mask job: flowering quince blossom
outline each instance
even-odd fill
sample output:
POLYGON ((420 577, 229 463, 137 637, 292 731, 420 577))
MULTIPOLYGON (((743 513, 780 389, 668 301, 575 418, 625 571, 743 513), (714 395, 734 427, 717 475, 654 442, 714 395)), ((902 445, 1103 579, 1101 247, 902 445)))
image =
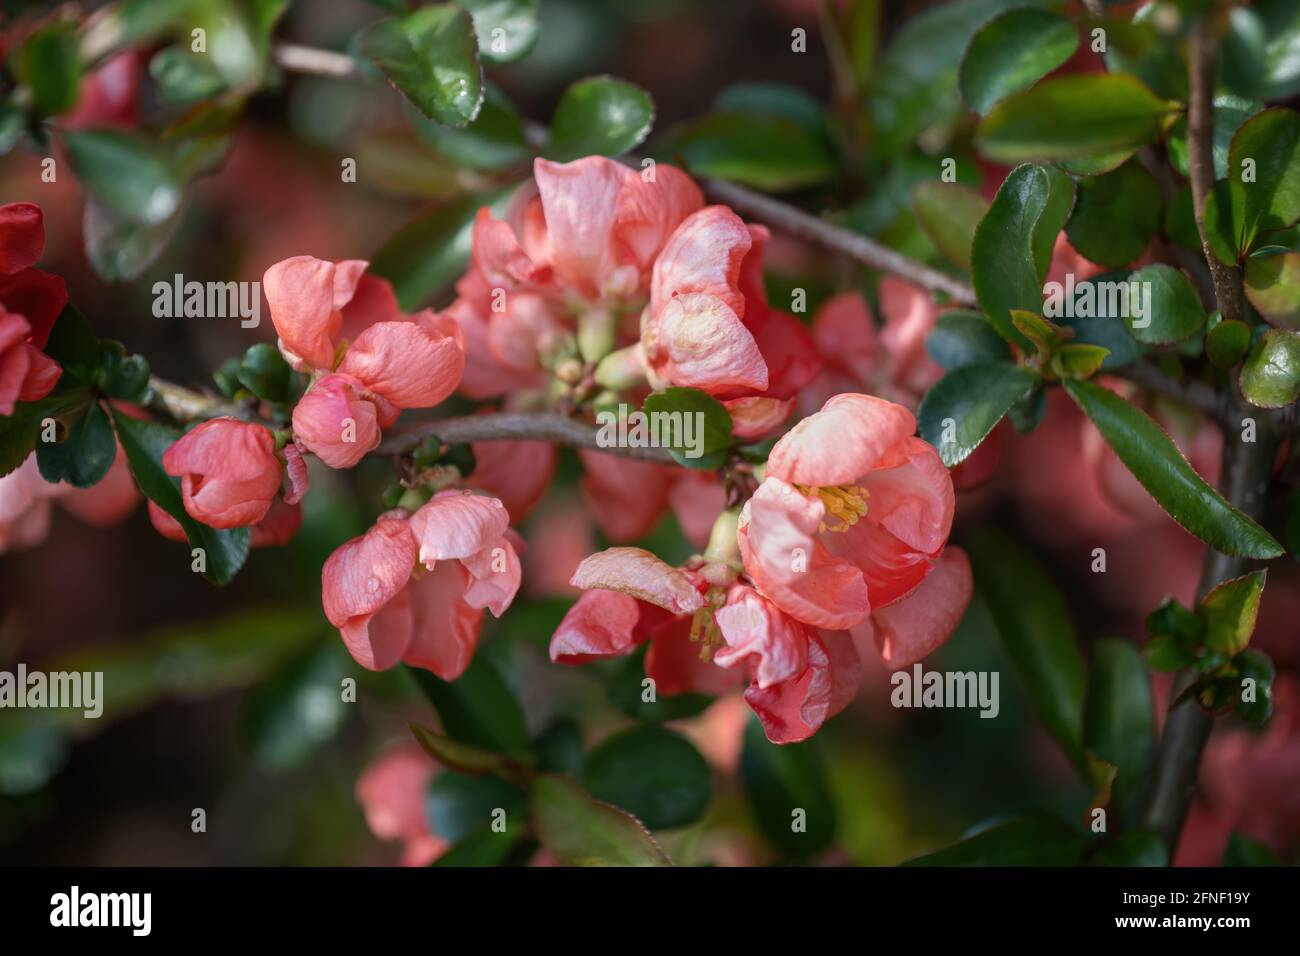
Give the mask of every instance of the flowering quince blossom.
POLYGON ((256 524, 265 517, 280 490, 282 481, 281 462, 276 453, 274 435, 265 427, 229 418, 214 418, 200 425, 177 440, 163 455, 164 471, 180 479, 185 510, 196 520, 215 528, 233 528, 256 524))
POLYGON ((428 755, 415 746, 401 745, 388 750, 373 761, 358 779, 355 792, 370 831, 379 839, 400 841, 402 845, 401 865, 419 867, 428 865, 444 853, 449 846, 447 842, 430 831, 426 809, 426 791, 438 768, 428 755))
POLYGON ((450 395, 459 384, 465 365, 465 341, 456 322, 429 310, 411 316, 400 311, 390 283, 365 273, 366 261, 347 260, 336 263, 299 255, 276 263, 265 272, 263 283, 282 353, 293 368, 313 375, 313 385, 293 409, 294 440, 333 468, 350 468, 378 445, 384 428, 391 426, 402 409, 434 407, 450 395))
POLYGON ((763 594, 790 615, 814 628, 850 629, 906 600, 936 613, 908 615, 906 623, 925 626, 924 633, 901 628, 901 607, 882 617, 876 634, 887 666, 900 667, 920 659, 944 642, 961 617, 972 591, 968 561, 956 550, 942 562, 955 508, 952 482, 934 447, 914 436, 915 419, 906 408, 868 395, 850 393, 833 397, 819 412, 801 421, 771 449, 763 482, 740 514, 738 541, 745 569, 763 594))
POLYGON ((324 612, 358 663, 371 670, 386 670, 401 662, 431 671, 446 681, 458 678, 473 658, 484 608, 498 618, 509 606, 520 584, 521 566, 508 529, 509 515, 500 501, 462 489, 448 489, 438 493, 413 514, 401 508, 386 512, 368 532, 341 545, 326 561, 322 574, 324 612))
POLYGON ((0 554, 33 547, 43 542, 49 534, 52 504, 56 502, 84 522, 99 527, 109 527, 125 520, 141 499, 119 444, 114 460, 104 478, 91 487, 79 489, 64 483, 50 484, 41 476, 35 454, 30 454, 16 470, 0 478, 0 554))
POLYGON ((44 251, 45 235, 42 210, 36 204, 20 202, 0 206, 0 415, 12 415, 17 402, 37 401, 49 394, 61 375, 61 366, 42 351, 58 316, 68 301, 63 279, 32 268, 44 251))

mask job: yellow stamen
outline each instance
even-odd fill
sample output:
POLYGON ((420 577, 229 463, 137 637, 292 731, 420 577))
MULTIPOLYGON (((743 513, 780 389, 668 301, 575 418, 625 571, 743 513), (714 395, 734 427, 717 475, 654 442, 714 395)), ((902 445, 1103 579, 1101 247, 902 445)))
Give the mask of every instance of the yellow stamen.
POLYGON ((689 636, 690 641, 701 643, 700 661, 709 662, 717 648, 721 647, 725 642, 713 613, 725 602, 725 591, 720 588, 711 588, 705 596, 707 603, 693 614, 689 636))
POLYGON ((795 486, 804 495, 816 495, 825 506, 826 516, 819 526, 819 532, 841 532, 847 530, 868 513, 868 504, 869 492, 865 489, 854 485, 813 487, 795 486))

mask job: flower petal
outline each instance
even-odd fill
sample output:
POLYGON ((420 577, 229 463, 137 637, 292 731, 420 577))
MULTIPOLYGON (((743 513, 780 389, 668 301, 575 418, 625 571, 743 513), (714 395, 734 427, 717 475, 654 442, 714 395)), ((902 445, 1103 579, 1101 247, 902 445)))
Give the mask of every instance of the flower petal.
POLYGON ((916 431, 916 422, 911 412, 901 405, 865 394, 847 393, 832 397, 820 411, 802 420, 774 446, 768 458, 766 474, 794 484, 813 487, 850 484, 873 469, 916 431))
POLYGON ((509 524, 509 515, 500 500, 477 494, 465 489, 447 489, 435 495, 412 516, 410 525, 412 533, 419 544, 418 560, 430 568, 439 560, 465 559, 488 547, 494 547, 499 543, 509 524))
POLYGON ((28 202, 16 202, 0 206, 0 273, 8 275, 31 266, 40 259, 44 249, 45 235, 42 209, 35 204, 28 202))
POLYGON ((407 665, 428 670, 444 680, 451 681, 459 678, 470 664, 476 648, 482 617, 482 609, 470 606, 462 598, 469 580, 469 574, 459 563, 447 562, 416 578, 410 585, 413 619, 413 638, 402 659, 407 665))
POLYGON ((839 712, 852 700, 861 678, 861 663, 850 637, 842 631, 810 633, 808 666, 799 678, 763 688, 756 683, 747 688, 744 697, 758 717, 769 740, 774 743, 791 743, 806 739, 816 732, 825 721, 839 712))
MULTIPOLYGON (((271 317, 283 347, 311 368, 331 369, 334 357, 334 341, 343 320, 335 296, 336 268, 334 263, 308 256, 295 256, 268 267, 263 277, 263 289, 269 305, 271 317)), ((349 299, 353 289, 347 289, 349 299)))
POLYGON ((599 156, 590 156, 564 164, 537 159, 534 164, 534 173, 545 216, 551 266, 559 282, 590 298, 597 298, 608 274, 617 265, 612 240, 612 231, 618 210, 618 195, 625 180, 635 174, 615 161, 599 156))
POLYGON ((973 583, 969 560, 963 550, 949 546, 918 588, 906 597, 889 606, 876 610, 870 618, 875 639, 885 666, 892 670, 908 667, 924 658, 946 642, 963 617, 973 592, 973 583))
POLYGON ((808 665, 808 636, 806 628, 756 591, 743 585, 735 585, 728 595, 726 605, 715 612, 715 619, 728 645, 714 652, 713 660, 719 667, 730 668, 752 659, 754 679, 761 689, 797 677, 808 665))
POLYGON ((711 392, 725 392, 732 389, 766 390, 769 381, 768 368, 753 336, 736 314, 722 299, 704 293, 683 293, 669 300, 642 325, 642 345, 649 370, 662 382, 669 385, 695 387, 711 392))
POLYGON ((451 395, 459 384, 465 365, 464 349, 454 338, 436 335, 415 322, 381 322, 367 328, 349 348, 339 368, 340 373, 353 375, 370 390, 383 397, 399 409, 433 407, 451 395))
POLYGON ((669 238, 655 264, 652 275, 650 311, 658 314, 675 295, 700 292, 721 300, 739 319, 745 317, 746 299, 738 287, 742 264, 752 245, 751 233, 739 216, 723 205, 707 206, 688 217, 669 238))
POLYGON ((615 547, 589 556, 578 567, 570 581, 571 585, 585 590, 599 588, 626 594, 662 608, 674 614, 689 614, 703 606, 703 599, 691 578, 684 572, 667 564, 649 551, 632 547, 615 547))
POLYGON ((568 611, 550 641, 549 651, 551 660, 558 663, 577 664, 592 660, 625 655, 645 640, 647 635, 638 631, 640 608, 638 601, 630 596, 612 591, 598 589, 584 592, 568 611))

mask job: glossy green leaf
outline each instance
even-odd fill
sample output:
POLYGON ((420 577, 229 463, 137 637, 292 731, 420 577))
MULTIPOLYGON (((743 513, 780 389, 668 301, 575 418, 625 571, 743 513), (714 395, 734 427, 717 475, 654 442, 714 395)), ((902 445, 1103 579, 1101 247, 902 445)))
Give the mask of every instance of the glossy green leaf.
POLYGON ((1275 676, 1275 669, 1271 659, 1260 651, 1248 650, 1238 654, 1234 662, 1237 670, 1237 682, 1233 689, 1236 696, 1235 710, 1242 719, 1259 726, 1265 725, 1273 713, 1273 696, 1272 687, 1275 676))
POLYGON ((1241 250, 1253 247, 1256 236, 1261 233, 1286 227, 1300 220, 1300 113, 1286 108, 1273 108, 1258 114, 1242 125, 1233 138, 1229 152, 1228 181, 1240 187, 1244 244, 1237 247, 1241 250))
POLYGON ((1047 272, 1056 238, 1069 217, 1073 203, 1073 184, 1067 175, 1052 167, 1023 165, 1012 171, 999 189, 989 210, 976 229, 971 251, 971 265, 974 288, 982 312, 1005 339, 1026 349, 1029 342, 1012 327, 1010 310, 1019 309, 1037 313, 1043 309, 1042 281, 1047 272))
POLYGON ((480 56, 487 62, 493 64, 505 64, 520 59, 532 49, 539 35, 538 12, 538 0, 458 0, 458 4, 471 14, 478 39, 480 56))
POLYGON ((505 832, 496 832, 490 823, 479 828, 468 834, 435 860, 431 866, 442 868, 473 867, 496 867, 505 865, 519 843, 520 829, 511 827, 508 817, 505 832))
POLYGON ((522 780, 531 759, 525 754, 512 756, 479 747, 442 735, 412 723, 411 729, 421 747, 437 762, 462 774, 471 776, 491 774, 514 780, 522 780))
POLYGON ((631 815, 592 797, 576 782, 560 776, 544 775, 536 779, 531 790, 530 813, 533 827, 540 842, 563 864, 577 866, 670 866, 671 862, 646 829, 631 815))
POLYGON ((1196 612, 1205 623, 1204 645, 1212 652, 1229 657, 1236 655, 1248 646, 1255 627, 1259 606, 1266 580, 1266 571, 1260 570, 1220 583, 1198 602, 1196 612))
POLYGON ((1113 267, 1123 266, 1138 258, 1159 230, 1162 220, 1160 194, 1153 177, 1140 164, 1130 161, 1111 172, 1078 182, 1077 199, 1073 213, 1065 228, 1071 245, 1090 262, 1113 267))
POLYGON ((77 488, 86 488, 97 484, 106 474, 116 455, 117 446, 113 430, 107 415, 98 402, 91 402, 83 415, 70 424, 63 439, 56 442, 39 442, 36 447, 37 460, 42 477, 49 483, 65 482, 77 488))
MULTIPOLYGON (((715 467, 716 456, 732 445, 732 422, 729 414, 720 401, 697 389, 684 387, 672 387, 646 396, 642 409, 651 420, 659 422, 659 441, 671 449, 674 459, 687 467, 702 468, 715 467)), ((617 428, 617 423, 607 425, 602 422, 602 427, 617 428)))
POLYGON ((1246 260, 1245 283, 1245 295, 1258 312, 1271 323, 1294 329, 1300 329, 1300 252, 1289 251, 1270 255, 1253 255, 1246 260))
POLYGON ((1177 104, 1160 99, 1135 77, 1117 73, 1088 73, 1052 77, 1027 90, 1004 99, 981 122, 974 137, 977 147, 989 160, 1008 164, 1033 160, 1058 160, 1131 151, 1155 140, 1176 116, 1177 104))
POLYGON ((1130 299, 1128 314, 1124 318, 1126 325, 1135 339, 1146 344, 1165 344, 1181 341, 1200 329, 1205 323, 1207 317, 1198 294, 1191 282, 1180 270, 1165 264, 1152 264, 1139 269, 1129 277, 1130 299), (1133 294, 1134 283, 1146 314, 1139 318, 1133 294))
POLYGON ((1168 865, 1168 852, 1159 836, 1149 831, 1139 830, 1131 830, 1121 834, 1101 847, 1089 860, 1089 865, 1096 866, 1146 867, 1164 867, 1168 865))
POLYGON ((1252 347, 1241 370, 1240 383, 1243 395, 1254 405, 1264 408, 1282 408, 1300 399, 1300 332, 1270 328, 1252 347))
POLYGON ((1007 361, 993 362, 982 361, 964 365, 949 372, 926 393, 917 414, 919 435, 936 448, 947 467, 953 467, 968 458, 1015 403, 1028 395, 1039 383, 1038 374, 1007 361))
POLYGON ((462 128, 445 126, 427 119, 413 107, 408 107, 407 114, 419 137, 448 159, 471 169, 496 170, 522 164, 531 154, 521 119, 508 99, 496 87, 488 85, 479 115, 473 122, 462 128))
POLYGON ((969 271, 971 262, 971 248, 977 226, 989 209, 989 203, 975 190, 962 184, 931 180, 919 184, 913 191, 914 207, 920 224, 937 248, 954 264, 969 271))
POLYGON ((684 826, 700 818, 708 806, 712 794, 711 771, 707 762, 685 737, 653 725, 643 725, 613 735, 600 743, 587 755, 582 780, 593 796, 628 811, 653 830, 684 826))
POLYGON ((262 400, 274 403, 283 403, 289 398, 293 371, 275 346, 269 343, 258 343, 248 349, 242 359, 238 375, 241 383, 254 395, 262 400))
MULTIPOLYGON (((1251 117, 1263 109, 1263 103, 1228 94, 1220 94, 1214 98, 1212 155, 1215 180, 1227 177, 1229 151, 1232 139, 1238 129, 1251 117)), ((1167 145, 1171 164, 1185 177, 1190 177, 1189 155, 1186 137, 1186 119, 1180 119, 1171 129, 1167 145)))
POLYGON ((750 719, 746 726, 741 761, 741 775, 760 831, 786 858, 793 861, 809 859, 829 846, 836 832, 837 814, 824 763, 814 741, 777 745, 768 741, 757 719, 750 719), (793 825, 802 821, 802 829, 793 825))
POLYGON ((523 791, 501 779, 491 776, 468 776, 446 769, 437 773, 430 781, 425 796, 425 811, 430 831, 447 840, 457 842, 498 821, 508 830, 517 810, 522 808, 525 798, 523 791))
POLYGON ((1251 339, 1250 326, 1238 320, 1225 320, 1218 323, 1207 333, 1205 347, 1207 356, 1213 364, 1222 368, 1230 368, 1244 359, 1249 350, 1251 339))
POLYGON ((1034 711, 1077 768, 1085 772, 1089 765, 1084 753, 1083 718, 1085 691, 1085 670, 1068 610, 1061 593, 1033 557, 1004 534, 985 528, 964 542, 970 555, 977 588, 991 611, 1003 643, 1021 679, 1034 711))
POLYGON ((1034 813, 992 826, 939 851, 909 861, 904 865, 913 867, 950 866, 986 867, 997 866, 1030 866, 1037 867, 1077 865, 1088 848, 1087 838, 1057 818, 1044 814, 1034 813))
POLYGON ((1102 387, 1086 382, 1065 382, 1065 389, 1098 428, 1104 438, 1122 461, 1158 503, 1184 528, 1225 554, 1258 558, 1276 557, 1283 552, 1279 544, 1258 524, 1232 506, 1193 469, 1173 442, 1153 420, 1129 402, 1102 387))
POLYGON ((521 754, 529 751, 530 741, 522 710, 517 700, 490 659, 479 653, 463 674, 454 682, 445 681, 428 671, 420 668, 407 669, 436 710, 448 737, 480 748, 507 754, 521 754))
POLYGON ((181 181, 169 164, 167 156, 156 144, 139 134, 105 130, 77 130, 64 133, 69 158, 75 174, 88 194, 114 214, 119 221, 145 225, 160 225, 175 214, 181 203, 181 181))
POLYGON ((478 43, 470 14, 456 4, 444 3, 421 7, 401 17, 378 21, 365 29, 358 42, 361 53, 382 71, 392 85, 400 91, 427 117, 450 126, 464 126, 477 116, 483 99, 482 71, 478 59, 478 43))
POLYGON ((546 151, 550 159, 568 161, 587 155, 617 156, 634 148, 644 140, 653 125, 655 108, 649 95, 634 84, 609 76, 596 76, 580 80, 567 88, 561 97, 552 120, 550 144, 546 151))
POLYGON ((219 585, 228 583, 241 568, 249 555, 249 528, 217 530, 195 521, 184 509, 179 480, 166 474, 162 466, 162 458, 167 449, 180 437, 180 432, 159 423, 138 420, 114 411, 113 418, 118 437, 138 486, 147 497, 178 521, 184 529, 192 549, 202 548, 206 564, 205 578, 219 585))
POLYGON ((767 191, 780 192, 812 186, 830 180, 836 172, 836 162, 824 142, 799 124, 783 117, 717 112, 674 130, 660 154, 665 162, 683 162, 694 175, 720 177, 767 191))
POLYGON ((213 58, 204 53, 196 53, 185 46, 178 45, 165 48, 154 54, 149 63, 149 73, 163 100, 170 104, 188 104, 217 96, 227 88, 227 79, 214 63, 213 58))
POLYGON ((944 368, 950 370, 966 365, 981 362, 1005 362, 1011 359, 1011 352, 1007 344, 978 312, 966 310, 955 310, 939 315, 934 330, 927 336, 925 344, 927 352, 934 361, 944 368))
POLYGON ((776 116, 788 119, 798 124, 815 136, 826 136, 828 123, 825 106, 818 98, 798 87, 779 83, 738 83, 725 87, 714 100, 712 110, 719 113, 742 113, 760 116, 776 116))
POLYGON ((121 343, 113 340, 99 341, 99 360, 94 379, 95 383, 108 397, 142 404, 148 401, 149 391, 150 367, 142 355, 128 354, 121 343))
POLYGON ((63 370, 56 387, 60 391, 66 390, 69 386, 89 384, 95 379, 100 360, 100 344, 87 318, 74 306, 69 303, 61 312, 50 333, 44 349, 46 354, 58 362, 63 370))
POLYGON ((180 205, 169 217, 155 224, 143 224, 126 219, 94 199, 88 199, 85 207, 83 229, 87 257, 95 271, 102 279, 112 282, 124 282, 138 278, 155 262, 168 245, 182 219, 184 206, 180 205))
POLYGON ((1129 640, 1103 639, 1094 644, 1089 670, 1083 722, 1085 748, 1093 755, 1118 769, 1111 788, 1112 804, 1124 819, 1134 810, 1151 765, 1155 747, 1154 706, 1146 668, 1136 647, 1129 640))
POLYGON ((959 72, 959 87, 965 103, 977 113, 985 114, 999 101, 1032 85, 1067 61, 1078 47, 1079 37, 1077 28, 1067 20, 1047 10, 1027 7, 1009 10, 986 23, 974 36, 964 55, 959 72))

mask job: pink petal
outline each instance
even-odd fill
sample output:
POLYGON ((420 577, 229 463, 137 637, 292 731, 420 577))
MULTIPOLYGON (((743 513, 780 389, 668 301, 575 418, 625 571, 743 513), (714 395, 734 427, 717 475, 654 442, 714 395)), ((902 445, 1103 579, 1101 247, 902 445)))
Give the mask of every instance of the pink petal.
POLYGON ((463 348, 452 337, 436 336, 415 322, 381 322, 367 328, 349 348, 339 368, 340 373, 353 375, 371 391, 383 397, 399 409, 433 407, 449 397, 459 384, 465 363, 463 348))
POLYGON ((735 437, 745 440, 751 440, 759 438, 771 432, 788 418, 793 408, 794 401, 756 396, 736 399, 724 400, 724 404, 732 418, 732 432, 735 437))
POLYGON ((391 638, 378 647, 373 646, 366 629, 372 616, 404 591, 416 562, 417 545, 410 531, 405 513, 398 511, 381 516, 373 527, 363 535, 341 545, 325 562, 322 572, 322 601, 325 614, 330 623, 341 630, 353 656, 364 666, 373 669, 396 660, 405 649, 400 631, 395 635, 388 629, 381 636, 391 638))
POLYGON ((690 614, 703 606, 703 600, 691 577, 679 569, 674 568, 644 549, 631 547, 614 547, 590 556, 580 564, 570 581, 571 585, 585 590, 599 588, 626 594, 662 608, 673 614, 690 614))
POLYGON ((867 587, 859 567, 829 552, 818 538, 818 529, 825 515, 825 506, 818 498, 806 497, 780 479, 766 478, 742 511, 738 541, 745 569, 764 593, 786 612, 809 625, 834 629, 853 627, 870 613, 867 587))
POLYGON ((891 670, 906 668, 923 659, 945 643, 962 619, 973 593, 973 581, 969 561, 964 551, 955 547, 948 547, 918 588, 903 599, 873 612, 871 619, 875 639, 885 666, 891 670))
POLYGON ((616 264, 611 235, 618 210, 618 196, 624 181, 635 174, 620 164, 604 157, 591 156, 564 164, 539 159, 534 162, 534 172, 545 216, 551 265, 558 280, 589 298, 598 297, 609 272, 616 264))
POLYGON ((365 330, 377 323, 405 321, 406 317, 401 313, 394 290, 388 280, 368 274, 358 274, 354 279, 347 276, 347 269, 365 268, 368 264, 359 260, 338 263, 336 270, 335 299, 336 304, 341 294, 347 291, 349 282, 353 287, 351 295, 335 308, 341 310, 342 318, 337 337, 348 342, 355 342, 365 330), (345 276, 344 282, 340 282, 339 275, 345 276))
POLYGON ((254 524, 263 518, 280 488, 281 478, 280 462, 275 453, 275 439, 269 430, 263 426, 224 417, 209 420, 184 435, 169 447, 162 459, 163 468, 170 475, 180 478, 186 511, 197 520, 216 528, 231 528, 254 524))
POLYGON ((826 363, 861 384, 865 384, 872 378, 883 359, 874 321, 862 295, 857 292, 845 292, 828 299, 817 311, 813 321, 812 334, 818 351, 826 363))
POLYGON ((500 617, 510 605, 520 586, 522 571, 518 556, 509 539, 503 536, 498 542, 483 549, 462 561, 471 578, 464 594, 464 601, 472 608, 487 608, 496 617, 500 617))
POLYGON ((533 280, 538 272, 536 265, 523 249, 510 224, 494 217, 490 208, 485 206, 479 210, 473 225, 472 236, 473 263, 490 286, 510 289, 533 280))
POLYGON ((650 312, 659 313, 675 295, 701 293, 721 300, 737 318, 743 318, 746 310, 745 297, 738 288, 742 263, 752 244, 750 231, 739 217, 727 207, 714 205, 704 208, 688 217, 669 238, 654 266, 651 284, 650 312))
POLYGON ((64 278, 29 267, 11 275, 0 276, 0 304, 4 309, 21 316, 32 326, 27 340, 36 348, 43 349, 58 318, 68 301, 68 295, 64 278))
POLYGON ((288 486, 284 496, 284 501, 288 504, 293 505, 299 503, 308 490, 309 478, 307 467, 302 450, 296 441, 289 441, 283 449, 286 463, 286 474, 288 481, 288 486))
POLYGON ((713 393, 738 388, 764 390, 768 385, 768 368, 753 336, 736 314, 722 299, 702 293, 683 293, 669 300, 657 313, 651 314, 642 329, 642 343, 647 364, 656 377, 667 385, 696 387, 713 393))
POLYGON ((438 766, 427 754, 410 744, 390 749, 370 764, 357 780, 356 798, 362 809, 371 832, 379 839, 410 839, 428 834, 425 809, 427 787, 438 766))
POLYGON ((309 256, 295 256, 272 265, 263 275, 263 289, 269 305, 271 317, 283 347, 309 367, 328 370, 332 368, 335 348, 334 341, 342 321, 335 296, 336 264, 309 256))
POLYGON ((521 522, 549 488, 554 475, 558 456, 555 446, 543 441, 493 441, 474 443, 472 448, 476 464, 468 483, 501 500, 514 521, 521 522))
POLYGON ((701 656, 701 644, 689 640, 690 618, 680 618, 653 629, 644 663, 646 676, 655 681, 656 695, 673 696, 685 693, 717 695, 735 690, 742 683, 742 675, 722 668, 701 656))
POLYGON ((482 617, 482 609, 472 607, 463 600, 469 577, 468 573, 459 563, 449 562, 417 577, 410 586, 413 614, 413 639, 402 659, 408 666, 423 668, 448 681, 458 679, 470 664, 476 648, 482 617))
POLYGON ((509 515, 500 500, 480 495, 466 489, 449 489, 438 493, 412 516, 410 525, 412 533, 419 544, 418 560, 430 568, 439 560, 465 559, 487 547, 494 547, 499 543, 509 524, 509 515))
POLYGON ((812 487, 846 485, 875 468, 903 442, 914 434, 916 427, 914 415, 903 406, 868 395, 849 393, 832 397, 820 411, 802 420, 775 444, 768 458, 766 474, 794 484, 812 487))
POLYGON ((764 307, 749 307, 744 320, 760 351, 768 372, 767 394, 774 398, 791 399, 818 375, 822 367, 822 361, 810 332, 798 319, 788 313, 764 307))
POLYGON ((63 371, 60 365, 31 344, 24 343, 22 347, 28 352, 29 368, 17 399, 26 402, 36 401, 47 396, 57 383, 63 371))
POLYGON ((763 688, 754 683, 745 691, 745 699, 758 716, 768 738, 772 743, 791 743, 806 739, 814 734, 826 720, 838 713, 852 700, 861 678, 861 664, 850 637, 842 631, 810 633, 808 666, 799 678, 763 688))
POLYGON ((591 512, 602 531, 614 542, 623 542, 634 540, 649 532, 668 507, 668 494, 678 470, 666 466, 626 459, 598 451, 579 449, 578 454, 585 470, 579 486, 591 512))
POLYGON ((715 612, 715 619, 728 645, 714 652, 713 661, 720 667, 731 668, 752 659, 754 678, 761 689, 794 678, 803 672, 808 663, 808 634, 804 626, 784 613, 774 604, 749 587, 736 584, 728 595, 726 605, 715 612))
POLYGON ((0 206, 0 274, 13 274, 32 265, 40 259, 44 249, 45 235, 42 209, 35 204, 28 202, 17 202, 0 206))
POLYGON ((620 247, 622 261, 629 261, 636 266, 641 274, 647 275, 669 237, 684 219, 701 208, 703 204, 702 194, 691 178, 679 169, 666 164, 656 164, 654 182, 647 182, 640 174, 626 178, 618 195, 614 236, 620 247))
POLYGON ((294 439, 305 449, 312 452, 332 468, 351 468, 376 447, 382 439, 381 408, 366 396, 362 384, 350 375, 330 374, 317 380, 295 406, 292 417, 294 439))
POLYGON ((625 655, 645 640, 647 635, 639 633, 640 607, 638 602, 630 596, 607 590, 591 590, 583 593, 568 611, 550 641, 549 652, 551 660, 559 663, 576 664, 596 659, 625 655))
POLYGON ((672 485, 669 494, 670 505, 684 536, 692 545, 701 550, 706 547, 713 525, 725 506, 726 493, 722 482, 717 474, 712 472, 680 469, 679 475, 672 485))

